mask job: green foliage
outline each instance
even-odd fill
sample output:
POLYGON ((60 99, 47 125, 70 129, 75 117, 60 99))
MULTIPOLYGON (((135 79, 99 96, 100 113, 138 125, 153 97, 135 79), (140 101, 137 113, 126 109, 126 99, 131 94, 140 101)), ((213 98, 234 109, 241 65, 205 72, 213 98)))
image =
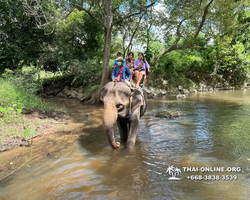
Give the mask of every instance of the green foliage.
POLYGON ((157 80, 156 76, 157 77, 158 77, 164 80, 167 80, 169 89, 178 87, 178 85, 181 85, 188 88, 192 83, 190 81, 185 75, 186 69, 189 65, 193 65, 192 64, 197 62, 197 58, 194 58, 196 57, 189 55, 188 57, 188 51, 184 52, 174 51, 173 52, 166 54, 161 60, 158 64, 158 65, 154 67, 153 72, 153 73, 155 77, 156 75, 155 80, 157 80))
POLYGON ((33 134, 37 134, 36 133, 35 129, 25 129, 23 132, 23 136, 25 139, 28 135, 29 136, 33 134))
MULTIPOLYGON (((151 76, 158 81, 165 78, 172 87, 179 85, 187 86, 194 82, 198 84, 202 82, 214 86, 217 82, 233 86, 242 85, 249 75, 249 55, 250 43, 249 39, 250 29, 250 20, 249 1, 221 0, 213 1, 208 10, 204 24, 200 27, 202 18, 206 7, 210 1, 198 1, 194 0, 186 1, 162 1, 157 5, 160 10, 155 9, 144 11, 139 15, 135 15, 131 18, 122 19, 129 13, 136 13, 149 2, 145 0, 133 1, 125 1, 113 0, 112 17, 115 23, 112 32, 111 57, 115 58, 118 51, 123 52, 125 47, 133 36, 131 49, 136 47, 136 51, 146 49, 145 56, 148 62, 157 57, 162 51, 167 49, 180 37, 175 47, 186 47, 181 51, 173 51, 164 56, 157 65, 152 68, 151 76), (187 50, 192 46, 200 47, 200 49, 187 50)), ((28 1, 29 5, 24 1, 15 0, 11 1, 4 0, 0 2, 0 72, 5 74, 1 75, 12 84, 22 86, 24 92, 38 93, 43 88, 39 76, 39 69, 46 71, 57 72, 57 74, 74 74, 73 84, 92 88, 100 82, 102 74, 102 61, 105 29, 102 24, 107 16, 101 13, 99 7, 104 5, 94 1, 82 4, 98 22, 77 6, 81 4, 80 0, 60 1, 47 0, 41 1, 28 1), (73 12, 68 13, 69 9, 73 12)))
POLYGON ((193 82, 197 84, 202 83, 215 87, 214 86, 219 83, 229 86, 240 86, 244 84, 247 80, 249 76, 250 62, 249 55, 250 54, 246 53, 244 45, 238 41, 235 45, 232 45, 232 38, 228 37, 222 37, 224 38, 219 38, 212 44, 208 45, 203 43, 204 48, 197 50, 185 50, 180 52, 174 51, 167 54, 160 60, 159 64, 155 67, 154 72, 159 76, 168 81, 169 87, 177 87, 178 85, 182 85, 186 87, 190 86, 193 82))
POLYGON ((74 75, 72 74, 64 74, 62 75, 56 75, 46 78, 48 77, 44 77, 41 81, 42 81, 43 86, 51 83, 57 85, 55 84, 60 84, 62 82, 66 82, 64 83, 70 84, 74 79, 74 75))
POLYGON ((24 6, 24 1, 14 0, 12 1, 4 0, 0 2, 0 16, 1 20, 0 27, 0 73, 4 71, 5 68, 14 69, 19 67, 21 62, 26 64, 31 63, 37 64, 37 60, 42 52, 47 51, 48 43, 50 43, 53 35, 45 35, 43 30, 39 29, 36 25, 35 18, 26 14, 26 10, 24 6))
POLYGON ((5 73, 2 74, 2 77, 18 86, 20 86, 26 90, 27 92, 34 93, 34 94, 39 93, 42 89, 42 85, 40 79, 38 79, 38 74, 39 72, 37 68, 33 66, 28 66, 30 67, 25 66, 20 69, 14 70, 5 69, 5 73))
POLYGON ((32 128, 26 128, 23 132, 23 136, 24 138, 29 137, 29 145, 33 144, 32 143, 32 135, 35 135, 36 134, 36 130, 32 128))
POLYGON ((152 50, 150 50, 149 48, 147 49, 146 50, 144 53, 146 59, 149 64, 153 56, 153 54, 152 50))
POLYGON ((85 90, 85 94, 90 94, 96 91, 99 87, 99 85, 95 85, 91 86, 88 86, 85 90))
MULTIPOLYGON (((122 47, 123 49, 122 44, 123 43, 121 38, 117 38, 117 36, 112 38, 111 47, 110 54, 112 55, 109 57, 114 58, 116 58, 117 53, 120 52, 122 53, 123 52, 122 47)), ((128 55, 123 55, 124 58, 128 57, 126 56, 128 55)))
POLYGON ((217 59, 218 59, 216 63, 217 74, 221 75, 223 82, 227 83, 232 86, 238 86, 243 85, 246 80, 248 79, 248 75, 250 66, 249 59, 246 57, 250 56, 244 53, 245 48, 243 44, 239 43, 235 45, 225 46, 221 47, 220 44, 218 48, 220 49, 220 50, 217 55, 217 59))
POLYGON ((74 74, 75 79, 73 80, 72 84, 80 86, 85 86, 87 85, 92 86, 97 84, 100 82, 102 74, 102 63, 94 61, 95 60, 89 60, 84 62, 80 62, 77 60, 75 60, 71 62, 70 70, 72 74, 74 74))
POLYGON ((57 108, 56 107, 49 104, 40 98, 29 92, 28 92, 23 88, 19 86, 17 86, 10 80, 8 80, 0 78, 0 107, 5 108, 11 107, 17 110, 17 112, 20 112, 19 108, 20 109, 33 110, 38 110, 45 111, 54 110, 57 108))
POLYGON ((102 53, 101 49, 103 42, 103 30, 100 24, 90 18, 85 12, 75 9, 66 19, 58 23, 55 31, 56 37, 54 41, 53 45, 56 51, 43 60, 43 68, 49 70, 54 71, 58 70, 59 67, 61 71, 66 71, 73 65, 75 65, 75 60, 82 61, 87 61, 90 59, 95 59, 100 60, 102 53))
POLYGON ((17 123, 22 121, 22 117, 21 115, 22 109, 20 108, 16 108, 15 109, 16 105, 13 105, 13 107, 7 107, 9 108, 1 107, 0 108, 0 122, 2 122, 4 124, 9 124, 14 122, 17 123))

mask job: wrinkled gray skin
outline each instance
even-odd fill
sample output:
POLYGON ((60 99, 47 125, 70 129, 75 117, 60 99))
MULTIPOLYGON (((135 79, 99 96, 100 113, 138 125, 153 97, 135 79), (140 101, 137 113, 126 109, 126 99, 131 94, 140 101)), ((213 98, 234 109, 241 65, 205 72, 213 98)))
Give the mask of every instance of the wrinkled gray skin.
POLYGON ((114 132, 113 127, 116 122, 119 129, 121 141, 126 142, 126 147, 129 149, 133 149, 136 139, 138 131, 140 117, 145 113, 147 107, 147 103, 146 94, 142 95, 140 91, 137 90, 131 91, 129 87, 125 83, 121 82, 108 82, 103 88, 101 94, 101 99, 104 103, 103 124, 106 134, 109 143, 112 148, 115 149, 119 147, 120 143, 115 141, 114 132), (131 106, 130 105, 131 94, 133 96, 131 106), (127 118, 131 112, 133 113, 131 117, 127 118))

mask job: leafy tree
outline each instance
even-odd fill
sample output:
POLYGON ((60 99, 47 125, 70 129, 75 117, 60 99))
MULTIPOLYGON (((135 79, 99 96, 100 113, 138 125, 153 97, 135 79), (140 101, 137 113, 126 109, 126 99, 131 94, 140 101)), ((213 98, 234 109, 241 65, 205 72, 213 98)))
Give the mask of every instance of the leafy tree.
MULTIPOLYGON (((67 18, 76 8, 80 11, 83 11, 88 14, 91 18, 102 25, 104 32, 103 58, 103 72, 101 81, 100 86, 97 92, 93 95, 92 99, 92 103, 99 102, 99 100, 101 89, 108 81, 109 63, 110 54, 111 46, 111 36, 112 28, 117 24, 124 20, 134 16, 138 15, 144 11, 148 8, 154 5, 155 2, 149 2, 145 0, 132 1, 128 0, 129 1, 108 0, 87 1, 72 0, 68 1, 63 1, 61 4, 58 0, 54 2, 59 5, 63 5, 62 7, 62 11, 65 12, 65 10, 70 9, 70 10, 66 16, 67 18)), ((37 0, 30 0, 32 1, 39 4, 37 0)), ((41 7, 41 2, 39 6, 41 7)))
MULTIPOLYGON (((99 63, 101 58, 102 53, 100 50, 102 46, 103 42, 102 28, 99 23, 93 21, 85 12, 79 12, 76 8, 65 20, 58 22, 55 26, 53 43, 50 44, 51 48, 51 53, 48 55, 43 55, 42 60, 42 64, 45 69, 51 71, 59 71, 57 70, 65 71, 69 70, 71 65, 74 65, 76 59, 80 62, 85 62, 89 60, 96 59, 99 63)), ((92 67, 90 66, 83 66, 81 67, 92 67)), ((76 65, 80 67, 80 64, 76 65)), ((101 68, 97 69, 101 71, 101 68)))
POLYGON ((227 38, 226 42, 221 41, 220 41, 216 44, 217 48, 217 52, 215 66, 216 72, 221 78, 222 82, 228 85, 233 86, 239 86, 243 85, 246 80, 248 79, 248 75, 250 67, 250 63, 249 54, 245 52, 245 48, 243 44, 239 42, 238 41, 235 45, 231 45, 227 43, 231 43, 231 38, 225 37, 227 38))
POLYGON ((201 33, 205 35, 208 40, 212 38, 217 34, 221 35, 226 33, 236 27, 236 21, 234 20, 242 5, 240 1, 228 0, 225 1, 221 0, 213 1, 215 0, 207 0, 201 1, 199 0, 181 1, 166 0, 162 6, 165 6, 165 12, 159 12, 159 17, 158 24, 162 26, 162 31, 165 35, 165 40, 169 41, 175 36, 175 40, 171 43, 159 54, 155 57, 153 62, 151 62, 151 65, 155 65, 164 55, 174 50, 194 49, 198 49, 202 47, 202 46, 197 45, 197 38, 201 33), (186 41, 182 44, 181 41, 186 41))
POLYGON ((44 31, 38 28, 35 24, 35 20, 33 17, 25 15, 25 8, 22 1, 16 0, 10 1, 4 0, 0 2, 0 73, 4 71, 5 68, 15 69, 19 67, 20 62, 25 63, 32 63, 36 64, 37 59, 42 52, 46 52, 48 50, 46 46, 52 41, 53 35, 44 35, 44 31))

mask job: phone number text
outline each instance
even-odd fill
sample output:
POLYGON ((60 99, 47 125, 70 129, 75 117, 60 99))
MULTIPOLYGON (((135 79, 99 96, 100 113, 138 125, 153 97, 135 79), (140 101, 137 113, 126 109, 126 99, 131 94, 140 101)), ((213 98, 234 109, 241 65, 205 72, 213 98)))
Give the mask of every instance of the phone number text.
POLYGON ((188 181, 189 180, 200 181, 204 180, 207 181, 236 181, 238 179, 237 175, 191 175, 187 176, 188 181))

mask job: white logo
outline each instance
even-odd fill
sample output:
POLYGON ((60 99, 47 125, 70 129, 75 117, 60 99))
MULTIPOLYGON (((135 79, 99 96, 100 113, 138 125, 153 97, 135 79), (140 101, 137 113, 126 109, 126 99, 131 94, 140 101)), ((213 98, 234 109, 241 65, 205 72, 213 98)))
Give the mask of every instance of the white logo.
POLYGON ((168 167, 166 173, 170 174, 172 176, 168 179, 171 180, 182 180, 182 178, 178 178, 177 176, 178 176, 182 173, 180 169, 176 167, 175 167, 172 165, 168 167))

